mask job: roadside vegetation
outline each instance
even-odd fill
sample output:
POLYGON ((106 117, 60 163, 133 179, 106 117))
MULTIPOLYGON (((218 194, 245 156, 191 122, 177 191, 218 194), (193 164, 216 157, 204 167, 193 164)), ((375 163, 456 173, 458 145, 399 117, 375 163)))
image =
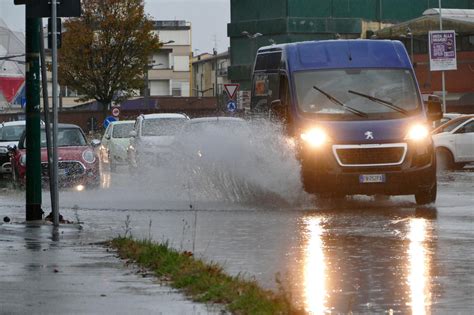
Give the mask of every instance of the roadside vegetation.
POLYGON ((196 302, 221 304, 225 306, 227 310, 235 314, 303 314, 304 312, 291 305, 289 294, 281 287, 278 292, 263 289, 253 280, 246 280, 241 275, 233 276, 225 274, 221 266, 215 263, 206 263, 196 258, 189 252, 179 252, 169 247, 167 243, 154 243, 148 240, 137 240, 127 237, 119 237, 109 242, 112 248, 116 249, 121 259, 127 259, 153 272, 155 276, 167 282, 168 285, 180 290, 196 302))

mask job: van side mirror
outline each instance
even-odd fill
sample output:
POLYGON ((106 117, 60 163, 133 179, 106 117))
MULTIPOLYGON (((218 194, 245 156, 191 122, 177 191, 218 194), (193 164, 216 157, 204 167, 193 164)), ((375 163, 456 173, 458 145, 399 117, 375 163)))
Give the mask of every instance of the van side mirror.
POLYGON ((133 138, 137 137, 137 132, 135 130, 131 130, 133 131, 130 131, 129 135, 132 139, 133 138))
POLYGON ((431 121, 435 121, 439 120, 443 117, 443 113, 441 103, 441 101, 439 97, 434 95, 430 95, 428 98, 427 111, 427 115, 429 120, 431 121))

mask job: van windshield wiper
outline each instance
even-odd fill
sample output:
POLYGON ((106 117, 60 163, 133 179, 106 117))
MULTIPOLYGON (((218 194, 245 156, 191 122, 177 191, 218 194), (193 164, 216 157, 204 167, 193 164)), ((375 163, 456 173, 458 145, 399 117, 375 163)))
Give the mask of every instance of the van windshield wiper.
POLYGON ((363 112, 348 106, 343 103, 337 99, 333 96, 326 92, 315 86, 313 86, 314 89, 318 91, 325 96, 331 101, 335 104, 339 105, 345 109, 346 110, 358 116, 367 118, 368 116, 367 114, 363 112))
POLYGON ((365 94, 351 90, 348 90, 348 93, 354 94, 368 99, 376 103, 381 104, 391 109, 401 113, 407 116, 408 116, 408 114, 407 110, 404 109, 395 105, 392 103, 381 99, 376 97, 365 94))

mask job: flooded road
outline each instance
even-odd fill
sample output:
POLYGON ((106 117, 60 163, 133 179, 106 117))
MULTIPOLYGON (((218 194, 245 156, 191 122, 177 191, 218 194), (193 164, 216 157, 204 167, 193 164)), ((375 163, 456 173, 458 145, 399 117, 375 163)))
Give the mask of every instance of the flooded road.
MULTIPOLYGON (((439 197, 435 207, 417 207, 410 196, 375 201, 371 198, 359 196, 336 202, 303 198, 300 204, 289 206, 270 196, 256 204, 242 204, 226 202, 208 202, 182 198, 170 198, 169 191, 165 193, 120 196, 121 188, 114 189, 112 185, 99 191, 65 192, 61 194, 62 214, 69 219, 79 219, 84 225, 79 242, 86 244, 111 238, 129 231, 137 238, 150 238, 156 241, 169 241, 174 248, 194 251, 197 256, 209 261, 216 261, 223 265, 225 270, 233 274, 243 273, 268 288, 277 289, 281 286, 292 294, 295 303, 314 314, 329 312, 338 313, 408 313, 417 314, 446 313, 469 314, 474 310, 474 243, 473 206, 474 172, 465 171, 440 175, 439 197)), ((9 191, 1 197, 2 205, 9 205, 9 215, 19 220, 23 217, 22 193, 9 191)), ((127 178, 125 174, 110 174, 118 182, 127 178)))
MULTIPOLYGON (((242 274, 256 280, 264 287, 276 290, 282 288, 289 293, 296 304, 311 314, 335 313, 416 314, 444 313, 457 314, 470 314, 474 312, 474 168, 440 174, 438 182, 438 200, 432 207, 417 207, 412 195, 386 199, 357 196, 337 201, 319 200, 304 193, 299 176, 299 165, 294 157, 292 145, 269 127, 263 132, 253 131, 251 141, 245 133, 215 133, 179 141, 188 145, 165 166, 137 174, 130 174, 126 165, 111 173, 104 169, 101 189, 80 191, 67 190, 60 193, 60 212, 67 219, 81 222, 82 228, 75 243, 87 245, 129 233, 137 238, 166 242, 176 249, 192 251, 198 258, 219 263, 232 275, 242 274)), ((1 210, 15 222, 24 220, 24 193, 5 188, 0 193, 1 210)), ((44 192, 43 203, 46 212, 50 212, 49 195, 44 192)))

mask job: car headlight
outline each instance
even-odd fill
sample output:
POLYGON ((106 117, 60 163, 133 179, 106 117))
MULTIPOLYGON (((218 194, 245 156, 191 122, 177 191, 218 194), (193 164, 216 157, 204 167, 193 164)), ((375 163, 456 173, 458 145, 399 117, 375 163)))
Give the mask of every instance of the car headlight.
POLYGON ((419 124, 415 125, 411 126, 406 136, 407 141, 408 140, 419 141, 425 140, 429 137, 430 133, 427 127, 423 125, 419 124))
POLYGON ((95 154, 90 150, 85 150, 82 155, 84 161, 88 163, 94 163, 95 161, 95 154))
POLYGON ((26 154, 25 154, 21 156, 19 161, 20 163, 20 165, 25 166, 26 166, 26 154))
POLYGON ((319 128, 313 128, 301 134, 301 139, 313 147, 320 147, 326 143, 330 140, 327 134, 323 129, 319 128))

